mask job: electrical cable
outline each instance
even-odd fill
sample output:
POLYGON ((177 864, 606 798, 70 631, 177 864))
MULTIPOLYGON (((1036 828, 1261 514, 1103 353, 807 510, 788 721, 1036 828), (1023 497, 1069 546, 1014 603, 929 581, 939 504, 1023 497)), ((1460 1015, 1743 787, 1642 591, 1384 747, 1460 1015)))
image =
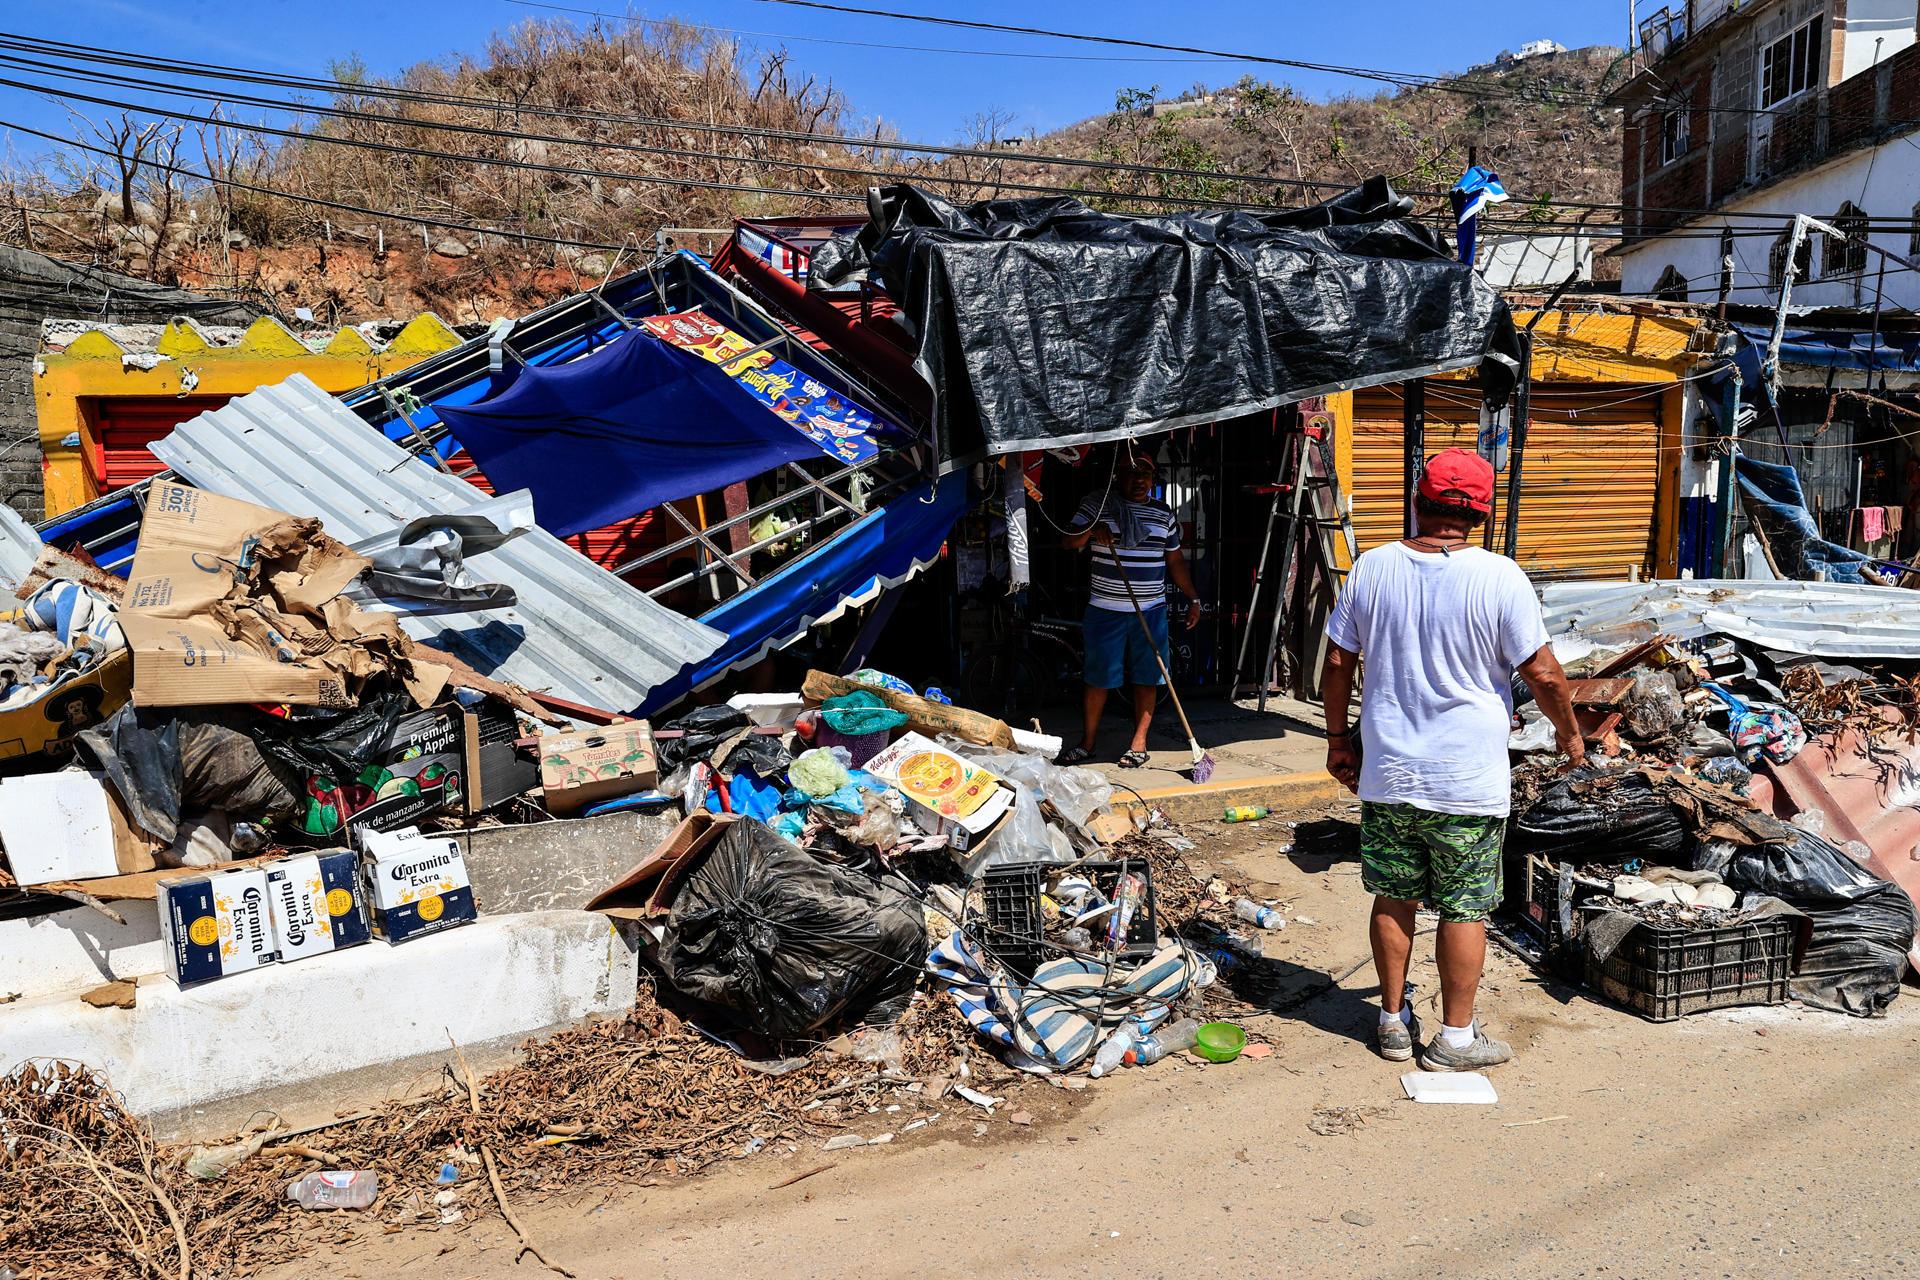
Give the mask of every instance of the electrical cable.
MULTIPOLYGON (((0 46, 83 62, 93 62, 209 78, 366 97, 600 122, 629 123, 643 126, 790 141, 828 143, 856 149, 899 151, 1037 164, 1315 190, 1345 190, 1352 184, 1167 166, 1155 166, 1014 151, 852 137, 811 131, 713 124, 662 117, 547 107, 538 104, 291 75, 215 64, 192 64, 105 48, 0 32, 0 46)), ((1619 203, 1559 201, 1548 204, 1550 208, 1628 211, 1629 207, 1619 203)), ((1641 206, 1638 213, 1707 214, 1714 210, 1641 206)), ((1748 219, 1790 220, 1793 215, 1758 212, 1731 212, 1720 215, 1748 219)), ((610 140, 553 138, 558 143, 583 147, 621 146, 610 140)), ((150 81, 133 80, 135 86, 208 98, 180 86, 160 86, 150 81)), ((1410 189, 1402 194, 1440 199, 1446 192, 1410 189)), ((303 104, 278 103, 278 109, 301 112, 303 104)), ((68 68, 53 73, 91 79, 68 68)), ((1482 225, 1508 225, 1488 219, 1482 225)), ((394 121, 422 125, 422 121, 394 121)))

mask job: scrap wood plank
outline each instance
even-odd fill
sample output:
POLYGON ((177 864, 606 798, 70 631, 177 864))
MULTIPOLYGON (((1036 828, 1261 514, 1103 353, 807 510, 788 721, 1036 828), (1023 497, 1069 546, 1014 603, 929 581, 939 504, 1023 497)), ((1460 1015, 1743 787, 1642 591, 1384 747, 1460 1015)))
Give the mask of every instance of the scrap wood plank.
POLYGON ((1575 706, 1598 707, 1612 707, 1624 700, 1634 687, 1635 681, 1632 677, 1617 676, 1606 678, 1571 679, 1568 683, 1571 700, 1575 706))

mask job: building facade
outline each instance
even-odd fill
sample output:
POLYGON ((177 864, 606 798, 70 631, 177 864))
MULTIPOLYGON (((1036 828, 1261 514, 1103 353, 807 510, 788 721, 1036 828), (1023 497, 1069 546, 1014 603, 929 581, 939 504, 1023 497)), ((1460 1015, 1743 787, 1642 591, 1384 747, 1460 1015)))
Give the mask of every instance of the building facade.
POLYGON ((1795 305, 1880 308, 1920 308, 1920 273, 1881 259, 1867 243, 1908 258, 1920 248, 1920 2, 1907 0, 1684 0, 1645 20, 1631 78, 1612 97, 1624 112, 1622 174, 1624 237, 1619 249, 1623 292, 1680 301, 1762 304, 1776 300, 1792 252, 1795 305), (1793 252, 1788 215, 1805 213, 1833 224, 1843 235, 1813 234, 1793 252))

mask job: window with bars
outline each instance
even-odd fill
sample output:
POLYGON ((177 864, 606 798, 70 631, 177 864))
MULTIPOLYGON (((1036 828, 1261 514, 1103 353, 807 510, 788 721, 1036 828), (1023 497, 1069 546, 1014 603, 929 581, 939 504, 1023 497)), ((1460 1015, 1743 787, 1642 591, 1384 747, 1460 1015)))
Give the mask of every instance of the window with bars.
POLYGON ((1661 164, 1671 163, 1686 154, 1690 146, 1691 108, 1685 100, 1688 95, 1683 93, 1679 103, 1661 112, 1661 164))
POLYGON ((1824 51, 1820 37, 1822 22, 1818 16, 1796 30, 1770 43, 1762 50, 1760 64, 1760 107, 1771 108, 1822 84, 1820 72, 1824 51))
POLYGON ((1668 264, 1654 285, 1653 295, 1657 300, 1669 302, 1684 302, 1688 300, 1688 280, 1675 265, 1668 264))
POLYGON ((1865 270, 1867 253, 1868 218, 1864 211, 1851 202, 1846 202, 1830 220, 1832 225, 1843 234, 1838 236, 1828 233, 1823 236, 1822 270, 1824 276, 1858 275, 1865 270))
MULTIPOLYGON (((1769 253, 1769 275, 1771 285, 1777 289, 1783 285, 1786 277, 1787 257, 1793 233, 1789 230, 1784 232, 1776 239, 1769 253)), ((1802 281, 1807 279, 1811 271, 1812 246, 1810 237, 1802 239, 1794 256, 1794 279, 1802 281)))

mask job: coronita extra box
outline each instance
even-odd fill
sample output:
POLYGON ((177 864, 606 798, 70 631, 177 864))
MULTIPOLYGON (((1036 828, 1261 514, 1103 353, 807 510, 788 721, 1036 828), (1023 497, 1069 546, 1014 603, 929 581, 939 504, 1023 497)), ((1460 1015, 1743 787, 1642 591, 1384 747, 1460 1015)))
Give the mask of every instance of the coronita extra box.
POLYGON ((256 866, 161 881, 157 887, 157 905, 168 974, 182 987, 241 973, 275 962, 279 957, 271 915, 266 871, 256 866))
POLYGON ((397 943, 422 934, 467 923, 478 917, 459 842, 449 837, 424 837, 415 827, 388 833, 369 830, 360 833, 375 931, 389 943, 397 943))
POLYGON ((285 857, 265 865, 272 922, 282 963, 365 943, 371 937, 364 896, 358 884, 357 857, 351 850, 341 849, 285 857))

